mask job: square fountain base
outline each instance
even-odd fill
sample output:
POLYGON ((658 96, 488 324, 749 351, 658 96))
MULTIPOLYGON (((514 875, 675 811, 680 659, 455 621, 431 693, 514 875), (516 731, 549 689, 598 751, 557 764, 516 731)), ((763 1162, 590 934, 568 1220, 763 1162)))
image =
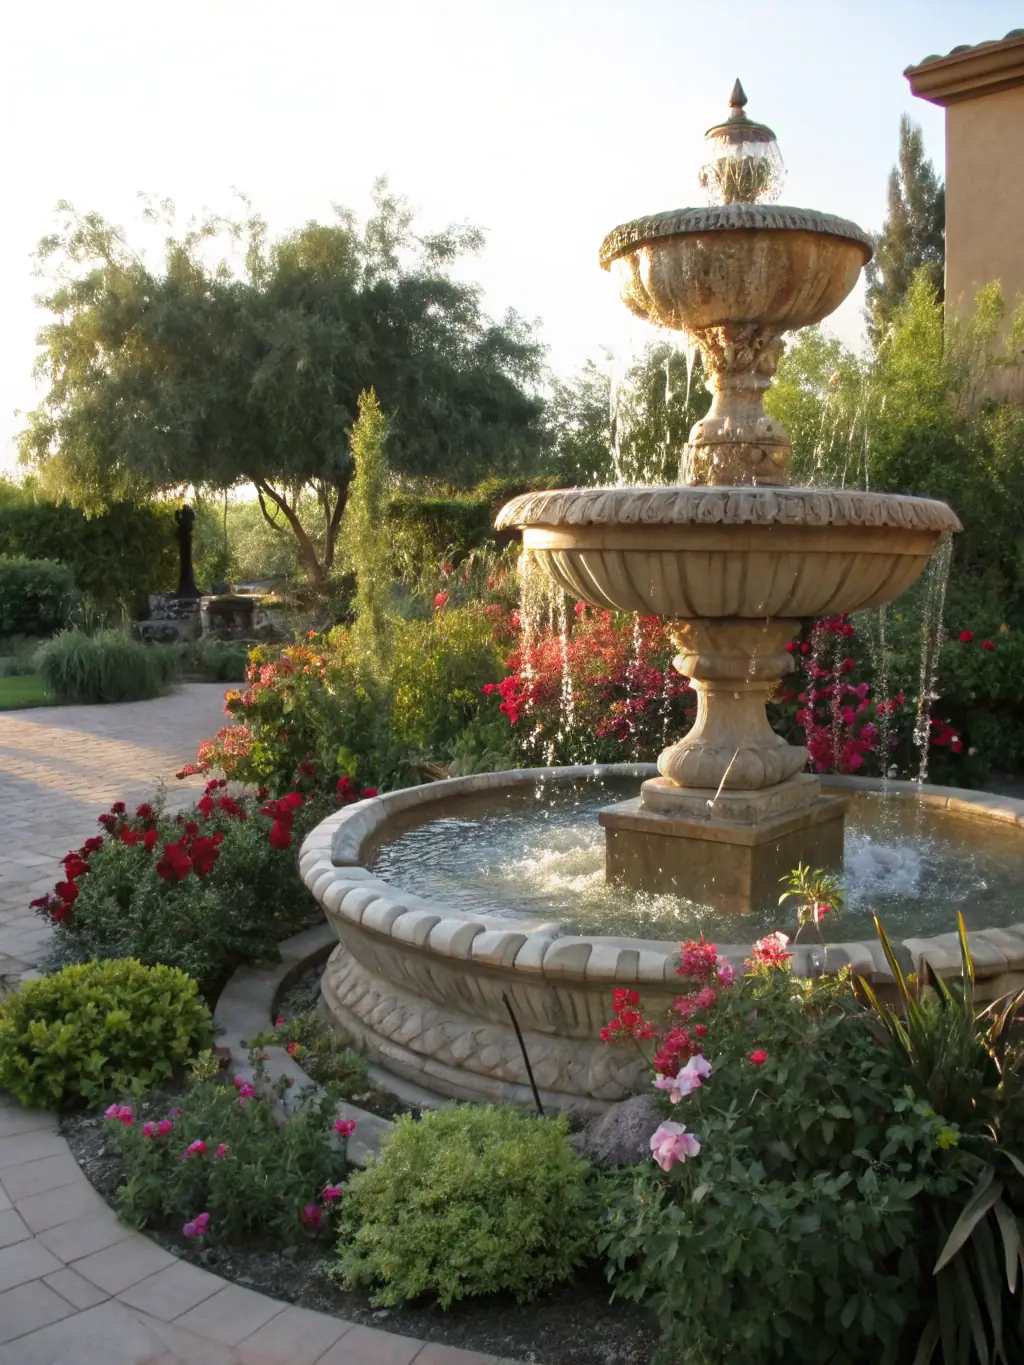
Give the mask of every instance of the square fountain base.
MULTIPOLYGON (((757 820, 723 820, 678 813, 667 814, 643 807, 641 797, 605 808, 598 816, 606 835, 606 875, 608 882, 658 894, 676 894, 719 909, 741 912, 770 908, 778 904, 781 879, 801 862, 816 868, 839 870, 842 866, 845 811, 848 803, 844 798, 819 795, 799 809, 776 814, 761 810, 757 820)), ((734 802, 737 812, 743 801, 734 802)))

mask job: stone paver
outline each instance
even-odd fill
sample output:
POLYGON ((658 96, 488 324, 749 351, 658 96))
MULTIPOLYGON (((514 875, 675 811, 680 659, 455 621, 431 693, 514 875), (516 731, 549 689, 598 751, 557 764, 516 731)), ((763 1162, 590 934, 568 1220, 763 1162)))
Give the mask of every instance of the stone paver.
MULTIPOLYGON (((166 1252, 153 1241, 125 1226, 93 1189, 70 1152, 53 1115, 24 1109, 0 1092, 0 1362, 4 1365, 415 1365, 511 1365, 485 1356, 389 1334, 283 1303, 223 1280, 166 1252)), ((61 857, 95 831, 96 816, 114 800, 136 803, 150 797, 163 778, 172 809, 195 801, 202 778, 176 783, 173 774, 194 757, 197 746, 225 723, 222 710, 223 685, 189 685, 166 699, 108 707, 73 707, 0 714, 0 978, 15 979, 33 968, 45 952, 49 931, 28 908, 28 900, 51 889, 59 874, 61 857)))

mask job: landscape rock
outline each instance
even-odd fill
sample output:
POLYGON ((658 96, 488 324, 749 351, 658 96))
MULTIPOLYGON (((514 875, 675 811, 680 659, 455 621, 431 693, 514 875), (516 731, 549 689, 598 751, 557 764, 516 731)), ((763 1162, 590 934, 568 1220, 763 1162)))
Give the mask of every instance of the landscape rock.
POLYGON ((593 1118, 571 1140, 577 1152, 599 1167, 630 1166, 651 1157, 649 1139, 662 1121, 651 1095, 639 1094, 612 1106, 603 1114, 593 1118))

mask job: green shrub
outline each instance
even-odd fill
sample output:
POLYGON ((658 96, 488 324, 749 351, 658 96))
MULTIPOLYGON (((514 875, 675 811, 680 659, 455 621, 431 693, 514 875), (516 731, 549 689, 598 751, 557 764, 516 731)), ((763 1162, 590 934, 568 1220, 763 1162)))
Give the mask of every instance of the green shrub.
POLYGON ((144 645, 118 629, 102 630, 93 635, 77 628, 60 632, 39 651, 37 663, 41 676, 60 701, 66 703, 113 703, 151 698, 167 693, 181 672, 179 650, 155 645, 144 645))
POLYGON ((76 584, 71 571, 64 565, 49 559, 32 559, 21 557, 2 557, 0 561, 0 636, 15 635, 48 636, 65 624, 76 597, 76 584))
POLYGON ((134 957, 147 964, 163 963, 187 971, 211 999, 229 974, 242 963, 277 958, 279 940, 308 923, 315 904, 298 879, 296 849, 307 831, 328 813, 328 803, 302 804, 283 814, 262 814, 259 800, 228 797, 214 786, 191 811, 171 818, 146 803, 131 817, 118 802, 100 820, 105 832, 65 859, 65 881, 32 905, 54 923, 53 949, 59 961, 134 957))
POLYGON ((164 966, 150 967, 132 959, 72 965, 49 976, 31 979, 0 1004, 0 1086, 10 1089, 23 1104, 56 1109, 122 1092, 137 1094, 150 1085, 166 1081, 209 1041, 212 1021, 193 980, 183 972, 164 966))
POLYGON ((240 682, 245 679, 249 650, 244 646, 203 636, 185 655, 185 667, 207 682, 240 682))
POLYGON ((172 504, 116 504, 91 516, 68 504, 36 499, 20 488, 0 504, 0 554, 36 556, 43 553, 68 567, 79 589, 93 599, 102 612, 119 614, 141 611, 147 593, 165 591, 176 579, 177 547, 172 504))
POLYGON ((272 1242, 277 1246, 294 1242, 304 1231, 314 1235, 328 1232, 346 1172, 346 1139, 332 1129, 335 1100, 329 1094, 305 1103, 278 1125, 267 1101, 239 1076, 234 1086, 203 1078, 167 1112, 166 1108, 110 1116, 110 1127, 119 1147, 122 1165, 116 1203, 122 1218, 139 1228, 160 1222, 208 1244, 272 1242), (210 1218, 203 1232, 197 1235, 194 1219, 205 1212, 210 1218))
MULTIPOLYGON (((847 976, 796 980, 776 945, 765 942, 770 952, 733 985, 689 971, 695 989, 674 1010, 675 1033, 661 1036, 655 1064, 661 1076, 671 1075, 697 1039, 712 1067, 698 1087, 662 1098, 666 1119, 690 1132, 661 1131, 660 1158, 607 1181, 607 1215, 600 1238, 616 1295, 648 1304, 658 1317, 663 1339, 657 1362, 689 1361, 712 1365, 858 1365, 870 1361, 926 1364, 915 1354, 933 1293, 931 1273, 939 1248, 931 1232, 931 1206, 972 1185, 974 1164, 959 1148, 959 1128, 916 1095, 881 1048, 847 976), (678 1151, 689 1135, 700 1148, 678 1151)), ((633 1047, 643 1007, 633 992, 622 991, 608 1035, 633 1047)), ((684 945, 684 961, 695 963, 704 945, 684 945)))
POLYGON ((459 1106, 426 1113, 419 1122, 402 1116, 377 1160, 351 1180, 342 1215, 337 1271, 350 1285, 371 1284, 374 1304, 394 1304, 429 1294, 444 1308, 465 1297, 508 1291, 520 1302, 531 1300, 546 1287, 569 1277, 591 1251, 595 1231, 589 1209, 588 1166, 571 1151, 565 1119, 536 1119, 511 1108, 459 1106))

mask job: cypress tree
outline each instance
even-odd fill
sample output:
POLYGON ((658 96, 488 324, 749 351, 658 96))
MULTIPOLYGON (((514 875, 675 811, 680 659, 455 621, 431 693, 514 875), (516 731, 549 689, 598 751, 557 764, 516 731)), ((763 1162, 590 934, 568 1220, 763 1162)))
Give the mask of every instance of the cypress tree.
POLYGON ((881 232, 875 236, 875 254, 867 269, 867 321, 872 341, 877 343, 886 332, 895 309, 904 301, 916 271, 924 269, 940 301, 943 297, 945 234, 945 191, 932 164, 925 156, 921 129, 904 113, 900 121, 898 161, 890 173, 888 189, 888 214, 881 232))

